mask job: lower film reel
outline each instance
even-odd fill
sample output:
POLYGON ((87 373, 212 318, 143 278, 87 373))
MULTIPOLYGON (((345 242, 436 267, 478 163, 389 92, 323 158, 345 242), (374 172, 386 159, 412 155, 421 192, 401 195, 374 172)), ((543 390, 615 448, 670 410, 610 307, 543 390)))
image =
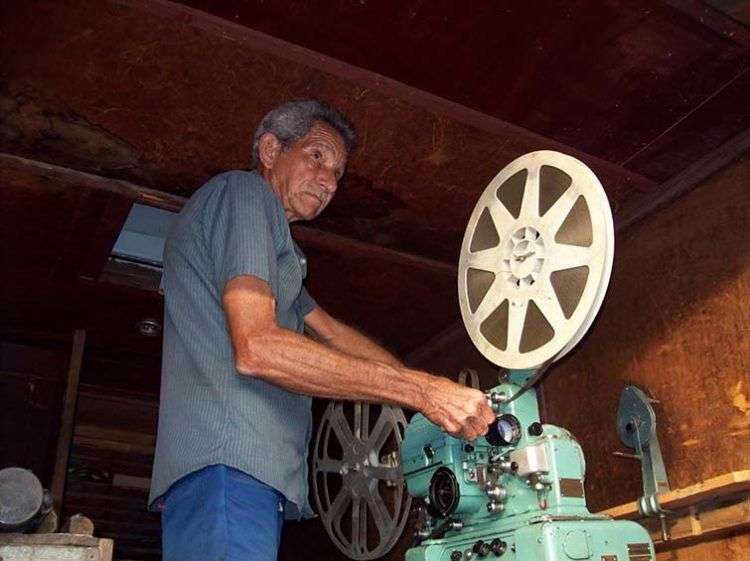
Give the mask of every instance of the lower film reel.
POLYGON ((317 509, 327 533, 339 550, 352 559, 365 560, 380 558, 393 547, 402 533, 410 512, 411 498, 407 493, 399 467, 399 450, 407 423, 403 411, 398 407, 365 403, 330 402, 323 416, 318 431, 313 453, 313 490, 317 509))
POLYGON ((602 303, 610 277, 614 253, 614 233, 612 215, 605 192, 596 176, 585 164, 570 156, 552 151, 538 151, 519 157, 503 169, 489 184, 478 200, 466 229, 461 249, 458 274, 459 299, 463 321, 474 344, 485 357, 499 366, 510 369, 531 369, 560 358, 573 348, 590 327, 602 303))

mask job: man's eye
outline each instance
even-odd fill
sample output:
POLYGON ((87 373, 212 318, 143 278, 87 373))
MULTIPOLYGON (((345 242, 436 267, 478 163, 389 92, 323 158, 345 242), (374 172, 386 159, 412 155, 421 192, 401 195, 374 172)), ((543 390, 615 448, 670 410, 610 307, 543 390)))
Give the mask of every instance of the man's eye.
POLYGON ((319 151, 313 151, 312 155, 314 160, 319 161, 322 159, 322 153, 319 151))

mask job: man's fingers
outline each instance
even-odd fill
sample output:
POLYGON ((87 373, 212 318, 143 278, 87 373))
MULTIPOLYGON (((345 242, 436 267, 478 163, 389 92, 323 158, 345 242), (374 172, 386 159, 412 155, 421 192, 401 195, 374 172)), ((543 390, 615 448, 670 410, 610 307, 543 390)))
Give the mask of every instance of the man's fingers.
POLYGON ((494 412, 487 402, 486 395, 478 390, 472 390, 473 394, 472 398, 472 406, 475 412, 475 415, 478 419, 483 420, 488 424, 494 420, 494 412))
POLYGON ((488 427, 479 418, 472 416, 468 416, 459 420, 460 426, 460 438, 472 441, 486 433, 488 427))
POLYGON ((462 438, 462 428, 460 425, 456 424, 449 420, 445 420, 442 424, 442 428, 449 434, 457 438, 462 438))
POLYGON ((484 435, 488 430, 488 424, 483 422, 482 418, 471 417, 470 421, 474 438, 484 435))
POLYGON ((487 409, 482 411, 482 419, 485 425, 489 425, 495 421, 496 419, 496 415, 492 409, 488 407, 487 409))
POLYGON ((479 436, 485 434, 487 430, 487 426, 474 417, 467 417, 463 419, 458 419, 455 421, 446 420, 442 425, 443 429, 449 434, 454 437, 473 441, 479 436))

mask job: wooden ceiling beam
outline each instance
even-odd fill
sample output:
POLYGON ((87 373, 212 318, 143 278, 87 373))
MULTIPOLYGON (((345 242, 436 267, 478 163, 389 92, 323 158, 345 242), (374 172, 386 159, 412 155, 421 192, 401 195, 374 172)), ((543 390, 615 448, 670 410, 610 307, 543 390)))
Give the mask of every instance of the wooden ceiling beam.
MULTIPOLYGON (((43 162, 28 159, 5 153, 0 153, 0 183, 7 183, 7 179, 10 175, 29 174, 50 180, 45 184, 57 184, 72 185, 98 191, 104 191, 127 197, 134 202, 178 213, 187 201, 185 197, 140 186, 127 181, 108 178, 43 162)), ((456 275, 456 265, 391 249, 305 226, 298 225, 293 227, 295 238, 305 244, 309 244, 319 248, 332 250, 337 252, 352 251, 363 254, 376 256, 380 259, 429 270, 456 275)))
POLYGON ((693 163, 681 172, 660 185, 660 187, 640 197, 626 201, 615 217, 615 232, 620 234, 647 217, 689 192, 722 168, 750 150, 750 129, 746 129, 693 163))
POLYGON ((693 19, 700 24, 711 29, 722 36, 735 42, 745 47, 750 47, 750 29, 738 22, 716 8, 709 5, 709 2, 704 2, 697 0, 663 0, 664 3, 693 19))
POLYGON ((0 153, 0 181, 6 183, 10 175, 17 173, 28 173, 50 180, 50 184, 74 184, 84 188, 112 193, 126 197, 135 202, 177 212, 181 209, 186 199, 182 197, 164 192, 139 186, 127 181, 107 178, 48 163, 21 157, 6 153, 0 153))
POLYGON ((211 32, 243 45, 250 49, 271 54, 344 79, 361 88, 362 95, 371 89, 399 99, 417 108, 444 116, 454 121, 497 136, 499 140, 510 138, 524 138, 529 143, 544 149, 561 151, 584 161, 599 172, 627 178, 634 184, 642 188, 656 187, 657 183, 618 164, 595 156, 522 127, 379 74, 288 42, 224 19, 168 0, 114 0, 114 4, 119 4, 161 17, 183 22, 187 25, 211 32))
POLYGON ((295 239, 305 245, 315 246, 322 249, 329 250, 334 253, 353 250, 369 256, 418 268, 455 275, 458 268, 453 264, 399 251, 313 228, 308 226, 296 225, 291 228, 295 239))

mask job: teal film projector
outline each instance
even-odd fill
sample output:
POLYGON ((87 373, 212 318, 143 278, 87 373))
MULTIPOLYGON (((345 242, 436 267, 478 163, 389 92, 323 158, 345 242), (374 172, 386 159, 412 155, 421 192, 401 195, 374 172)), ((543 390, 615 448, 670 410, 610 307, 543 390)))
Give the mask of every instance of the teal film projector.
POLYGON ((334 544, 351 559, 376 559, 388 553, 400 539, 411 540, 405 555, 406 561, 468 561, 486 558, 507 561, 655 561, 654 546, 647 531, 635 522, 613 520, 588 511, 584 492, 585 460, 580 445, 566 429, 541 423, 534 384, 550 365, 567 354, 584 336, 597 315, 608 286, 614 255, 613 221, 606 194, 595 174, 582 161, 554 151, 538 151, 519 157, 504 168, 483 191, 468 222, 461 249, 458 271, 458 287, 461 315, 469 336, 480 353, 500 368, 499 384, 486 393, 496 417, 486 436, 470 442, 452 437, 418 413, 409 422, 398 407, 332 402, 326 410, 319 427, 312 458, 314 496, 321 520, 334 544), (417 528, 414 536, 401 536, 413 511, 411 499, 416 499, 417 528))
POLYGON ((458 271, 459 300, 465 328, 479 352, 506 372, 487 396, 497 416, 486 436, 471 443, 449 436, 417 413, 405 429, 400 466, 410 495, 421 498, 426 506, 414 545, 406 554, 406 561, 459 561, 485 558, 509 561, 654 561, 654 546, 646 529, 631 521, 617 521, 588 511, 584 493, 585 461, 580 445, 564 428, 541 423, 533 385, 547 367, 570 351, 589 329, 602 303, 609 281, 614 255, 614 235, 611 211, 603 188, 591 169, 575 158, 553 151, 538 151, 515 159, 494 178, 480 197, 465 231, 458 271))

